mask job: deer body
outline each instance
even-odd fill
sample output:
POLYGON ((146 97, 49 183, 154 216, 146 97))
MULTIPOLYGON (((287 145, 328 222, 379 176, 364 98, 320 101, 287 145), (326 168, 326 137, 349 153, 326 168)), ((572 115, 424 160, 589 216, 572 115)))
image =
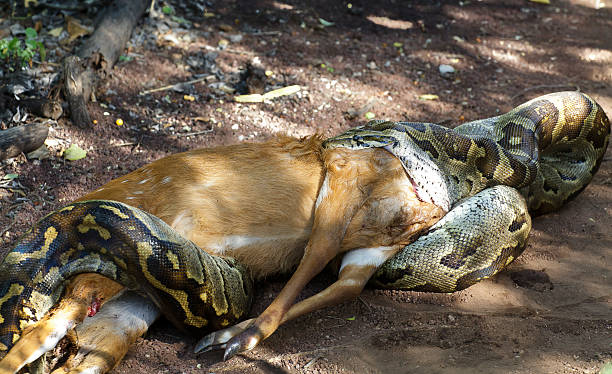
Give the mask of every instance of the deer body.
MULTIPOLYGON (((166 157, 110 182, 78 200, 115 200, 144 210, 160 218, 183 236, 211 254, 233 257, 246 266, 256 280, 274 274, 296 271, 279 296, 260 317, 254 339, 249 338, 250 348, 269 335, 282 323, 316 309, 355 297, 359 294, 375 270, 385 261, 440 219, 446 212, 433 204, 420 201, 400 161, 386 150, 378 148, 359 150, 321 148, 321 138, 316 136, 304 139, 280 137, 258 144, 243 144, 186 152, 166 157), (346 252, 350 253, 342 264, 338 281, 322 292, 294 305, 294 300, 305 285, 335 257, 346 252)), ((49 345, 49 336, 57 336, 56 342, 76 324, 81 351, 67 363, 66 368, 108 371, 117 364, 135 339, 143 334, 160 312, 146 300, 136 294, 116 292, 122 288, 112 280, 96 274, 76 275, 58 307, 46 317, 26 330, 16 345, 0 363, 0 373, 12 372, 35 359, 43 342, 49 345), (105 312, 106 308, 136 317, 113 321, 105 312), (101 307, 101 312, 80 325, 95 304, 101 307)), ((229 340, 252 328, 254 321, 249 321, 206 336, 205 349, 226 347, 229 340)))

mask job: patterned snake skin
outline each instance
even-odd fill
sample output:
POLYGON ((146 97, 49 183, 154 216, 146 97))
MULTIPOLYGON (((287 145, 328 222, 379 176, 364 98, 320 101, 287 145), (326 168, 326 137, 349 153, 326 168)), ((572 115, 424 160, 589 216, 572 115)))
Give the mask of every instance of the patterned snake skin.
POLYGON ((500 271, 523 251, 532 224, 528 212, 537 215, 556 210, 584 189, 599 167, 609 141, 610 123, 601 107, 588 96, 578 92, 561 92, 538 97, 500 116, 467 123, 452 130, 435 124, 401 122, 373 121, 326 141, 324 147, 345 147, 353 149, 383 147, 401 159, 420 199, 435 203, 450 212, 426 234, 385 263, 373 277, 373 283, 378 287, 439 292, 452 292, 463 289, 500 271))
MULTIPOLYGON (((374 121, 326 141, 325 146, 354 148, 384 147, 401 160, 420 198, 445 208, 449 213, 424 235, 382 266, 373 278, 374 284, 381 287, 448 292, 459 290, 497 273, 523 251, 531 225, 530 212, 538 214, 556 209, 580 192, 589 182, 600 164, 609 140, 610 124, 601 107, 586 95, 575 92, 564 92, 544 96, 528 102, 501 116, 469 123, 452 130, 433 124, 374 121)), ((0 266, 0 355, 13 346, 25 328, 45 315, 60 297, 68 278, 77 273, 97 272, 148 295, 177 326, 202 334, 199 330, 221 328, 235 323, 248 312, 251 298, 251 281, 243 267, 232 260, 209 255, 176 233, 167 225, 152 215, 121 203, 106 201, 90 201, 71 204, 43 218, 4 259, 0 266)))

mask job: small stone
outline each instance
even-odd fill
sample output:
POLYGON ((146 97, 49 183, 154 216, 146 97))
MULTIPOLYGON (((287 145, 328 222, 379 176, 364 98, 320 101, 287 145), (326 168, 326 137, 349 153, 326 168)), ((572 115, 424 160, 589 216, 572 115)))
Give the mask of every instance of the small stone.
POLYGON ((25 28, 20 24, 17 23, 10 26, 9 27, 10 30, 12 35, 15 36, 24 35, 25 33, 25 28))
POLYGON ((446 78, 450 78, 454 75, 456 71, 455 70, 452 66, 444 64, 440 64, 442 65, 439 65, 439 71, 442 77, 446 78))
POLYGON ((370 69, 374 70, 377 69, 377 66, 375 62, 374 61, 370 61, 366 66, 370 69))
POLYGON ((239 129, 239 125, 237 124, 233 124, 235 125, 232 125, 231 129, 233 130, 237 130, 239 129))
POLYGON ((242 41, 243 39, 243 35, 241 34, 231 34, 233 35, 228 35, 228 39, 233 43, 238 43, 242 41))

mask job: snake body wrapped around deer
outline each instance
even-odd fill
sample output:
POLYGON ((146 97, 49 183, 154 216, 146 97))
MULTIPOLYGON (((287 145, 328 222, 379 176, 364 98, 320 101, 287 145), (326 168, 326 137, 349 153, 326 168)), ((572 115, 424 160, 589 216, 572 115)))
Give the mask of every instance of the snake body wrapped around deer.
MULTIPOLYGON (((531 225, 530 214, 540 214, 556 210, 583 190, 599 167, 608 144, 610 131, 609 121, 601 107, 584 93, 562 92, 538 97, 502 115, 468 123, 452 129, 429 123, 374 121, 323 142, 323 149, 344 148, 354 150, 383 148, 400 160, 418 197, 449 212, 427 231, 378 268, 370 281, 377 287, 438 292, 454 292, 465 288, 502 270, 524 250, 531 225)), ((48 215, 38 222, 7 255, 0 265, 0 350, 6 352, 13 347, 25 330, 43 318, 59 300, 69 278, 78 273, 99 273, 144 294, 178 327, 199 334, 203 331, 231 326, 245 316, 249 309, 252 292, 252 282, 247 269, 234 259, 208 254, 151 214, 119 202, 96 200, 71 204, 48 215)))

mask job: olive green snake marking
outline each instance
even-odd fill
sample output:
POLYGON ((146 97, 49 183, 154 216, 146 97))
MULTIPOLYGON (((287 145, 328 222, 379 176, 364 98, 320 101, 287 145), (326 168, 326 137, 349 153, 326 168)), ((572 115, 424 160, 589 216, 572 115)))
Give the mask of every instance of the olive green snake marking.
MULTIPOLYGON (((344 147, 357 149, 382 146, 401 160, 420 198, 445 208, 449 212, 425 234, 380 267, 371 282, 378 287, 441 292, 451 292, 463 289, 500 271, 523 251, 531 226, 530 214, 540 214, 557 209, 584 189, 600 165, 609 140, 610 124, 601 107, 586 95, 576 92, 562 92, 536 98, 500 116, 467 123, 452 130, 435 124, 377 121, 350 130, 325 142, 325 148, 344 147)), ((45 315, 60 297, 68 278, 78 273, 91 272, 100 273, 148 296, 174 324, 183 329, 202 335, 203 330, 216 329, 234 324, 248 312, 252 293, 252 282, 243 266, 230 259, 210 255, 176 233, 158 218, 135 208, 116 202, 97 200, 71 204, 45 217, 34 226, 9 253, 0 265, 0 350, 9 350, 25 328, 45 315)))

